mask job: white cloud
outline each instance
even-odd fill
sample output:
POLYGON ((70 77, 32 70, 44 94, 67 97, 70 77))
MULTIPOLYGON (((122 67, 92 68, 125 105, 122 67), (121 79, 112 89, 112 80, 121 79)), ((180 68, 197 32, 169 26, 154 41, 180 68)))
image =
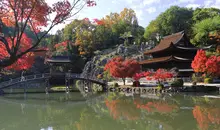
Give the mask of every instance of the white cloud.
POLYGON ((112 0, 111 3, 113 4, 117 4, 120 3, 116 0, 112 0))
POLYGON ((209 8, 211 7, 218 8, 220 9, 220 0, 208 0, 204 1, 204 7, 209 8))
POLYGON ((179 0, 180 3, 194 3, 196 1, 194 0, 179 0))
POLYGON ((159 0, 143 0, 143 4, 146 5, 150 5, 154 3, 159 3, 161 1, 159 0))
POLYGON ((155 7, 151 7, 145 10, 150 14, 156 12, 156 8, 155 7))
POLYGON ((216 0, 215 5, 216 8, 220 8, 220 0, 216 0))
POLYGON ((143 20, 142 14, 143 16, 143 11, 141 10, 135 10, 137 9, 134 10, 139 21, 142 20, 143 20))
POLYGON ((212 0, 208 0, 204 1, 204 6, 206 7, 210 7, 211 5, 211 3, 212 5, 214 1, 212 0))
POLYGON ((197 4, 190 4, 186 5, 187 8, 191 8, 195 9, 199 7, 201 7, 201 5, 197 4))

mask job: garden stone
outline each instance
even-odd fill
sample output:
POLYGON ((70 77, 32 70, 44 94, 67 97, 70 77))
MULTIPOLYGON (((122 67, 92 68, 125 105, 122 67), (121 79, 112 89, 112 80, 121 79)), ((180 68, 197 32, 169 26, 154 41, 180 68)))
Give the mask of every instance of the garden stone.
POLYGON ((0 95, 4 95, 4 91, 2 90, 0 90, 0 95))

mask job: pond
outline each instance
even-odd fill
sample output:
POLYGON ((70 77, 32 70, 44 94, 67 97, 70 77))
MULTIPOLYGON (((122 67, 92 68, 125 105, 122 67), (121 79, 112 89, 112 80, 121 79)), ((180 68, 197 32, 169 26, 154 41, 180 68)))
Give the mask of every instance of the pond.
POLYGON ((127 95, 116 93, 112 93, 92 94, 85 97, 79 92, 73 92, 68 94, 64 93, 53 93, 47 94, 43 93, 33 94, 10 94, 0 97, 0 108, 1 112, 0 121, 0 130, 207 130, 220 129, 220 105, 219 103, 220 99, 216 98, 212 98, 203 95, 189 94, 173 94, 157 95, 153 94, 143 95, 127 95))

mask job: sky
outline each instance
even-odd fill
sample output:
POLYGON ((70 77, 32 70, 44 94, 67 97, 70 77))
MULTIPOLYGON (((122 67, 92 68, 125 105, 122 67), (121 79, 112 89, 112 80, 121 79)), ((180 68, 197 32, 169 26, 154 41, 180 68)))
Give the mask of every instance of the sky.
MULTIPOLYGON (((90 19, 92 19, 96 18, 100 19, 107 15, 111 12, 115 12, 119 13, 125 8, 130 8, 134 10, 138 19, 139 25, 143 26, 144 28, 148 25, 150 21, 155 19, 159 14, 163 12, 171 6, 178 5, 176 6, 185 7, 196 9, 194 8, 199 7, 212 7, 219 8, 220 10, 220 0, 95 0, 97 4, 97 6, 93 7, 87 7, 85 6, 81 12, 77 14, 74 18, 81 19, 85 18, 86 17, 90 19)), ((51 33, 54 33, 56 30, 61 29, 66 25, 64 24, 68 24, 71 20, 70 20, 63 24, 58 26, 53 29, 51 33)), ((51 4, 53 4, 51 3, 59 0, 45 0, 51 4)))

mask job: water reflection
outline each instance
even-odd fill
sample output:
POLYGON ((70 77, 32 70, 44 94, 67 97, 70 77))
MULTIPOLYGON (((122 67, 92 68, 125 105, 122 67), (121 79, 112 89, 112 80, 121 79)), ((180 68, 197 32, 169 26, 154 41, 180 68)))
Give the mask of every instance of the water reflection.
POLYGON ((220 110, 219 99, 215 99, 198 96, 182 95, 178 94, 174 95, 147 95, 143 96, 135 95, 128 97, 122 94, 111 93, 107 93, 99 95, 94 95, 91 97, 86 99, 79 93, 70 93, 69 95, 62 93, 58 94, 49 94, 49 96, 44 94, 27 94, 25 100, 23 95, 7 95, 3 97, 0 97, 0 108, 1 112, 0 121, 0 128, 6 130, 81 130, 110 130, 114 129, 123 130, 197 130, 216 130, 220 129, 220 110))

